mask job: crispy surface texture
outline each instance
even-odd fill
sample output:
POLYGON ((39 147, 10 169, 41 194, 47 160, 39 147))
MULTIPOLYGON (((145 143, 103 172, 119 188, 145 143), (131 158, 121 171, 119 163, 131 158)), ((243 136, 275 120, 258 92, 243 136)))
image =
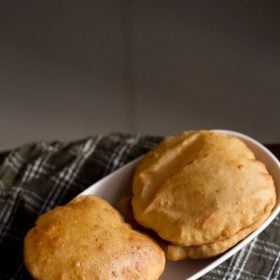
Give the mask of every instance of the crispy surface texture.
POLYGON ((100 280, 118 279, 129 280, 137 279, 153 280, 158 279, 164 268, 165 262, 164 254, 162 250, 152 239, 145 235, 131 229, 129 225, 124 222, 122 217, 115 209, 102 199, 94 196, 80 196, 64 206, 58 207, 39 217, 34 228, 29 231, 24 240, 24 261, 31 275, 36 279, 48 280, 65 279, 81 279, 85 280, 89 279, 100 280))
POLYGON ((186 246, 199 246, 231 238, 237 233, 253 224, 273 209, 276 200, 275 187, 272 179, 263 163, 255 159, 254 155, 243 142, 236 138, 209 131, 195 131, 193 132, 184 132, 175 136, 168 137, 145 156, 138 165, 133 180, 133 193, 132 204, 135 218, 142 225, 153 230, 163 239, 177 245, 186 246))
POLYGON ((213 257, 223 253, 243 239, 253 231, 259 227, 265 220, 270 214, 270 212, 263 216, 257 221, 249 226, 242 229, 238 232, 232 236, 226 239, 198 246, 189 246, 185 247, 183 246, 175 245, 171 243, 163 246, 167 260, 174 261, 182 260, 187 258, 198 259, 213 257))
POLYGON ((133 228, 146 233, 153 237, 162 248, 165 253, 166 260, 171 261, 176 261, 190 258, 195 259, 199 259, 213 257, 223 253, 239 242, 256 229, 268 218, 271 212, 269 211, 264 214, 261 218, 249 226, 242 229, 238 232, 232 236, 227 239, 222 240, 198 246, 182 246, 171 243, 162 239, 152 231, 148 230, 142 226, 138 224, 136 220, 134 219, 131 204, 131 196, 126 194, 119 202, 117 208, 120 212, 127 222, 133 226, 133 228))

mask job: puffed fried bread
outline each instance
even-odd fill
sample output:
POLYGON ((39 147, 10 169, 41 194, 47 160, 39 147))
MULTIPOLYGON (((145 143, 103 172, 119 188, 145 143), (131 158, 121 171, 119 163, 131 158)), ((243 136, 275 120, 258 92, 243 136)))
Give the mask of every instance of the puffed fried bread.
POLYGON ((194 259, 200 259, 212 257, 219 255, 223 253, 235 245, 249 234, 259 227, 266 219, 270 215, 270 211, 264 215, 257 221, 249 226, 242 229, 238 232, 232 236, 226 239, 210 243, 197 246, 185 246, 175 245, 171 243, 166 244, 162 243, 163 245, 163 249, 165 252, 166 259, 170 261, 176 261, 185 259, 189 258, 194 259))
POLYGON ((162 239, 153 231, 149 230, 138 224, 133 215, 131 204, 131 195, 126 195, 119 200, 117 208, 127 222, 132 225, 134 229, 136 229, 141 232, 148 234, 153 237, 156 241, 162 248, 165 253, 166 260, 171 261, 176 261, 185 259, 190 258, 195 259, 199 259, 213 257, 223 253, 243 239, 249 234, 261 225, 270 214, 270 211, 265 213, 259 220, 247 227, 242 229, 238 232, 232 236, 226 239, 198 246, 186 246, 176 245, 170 242, 166 241, 162 239))
POLYGON ((143 158, 138 165, 133 180, 133 192, 132 203, 134 215, 138 223, 153 230, 163 239, 173 244, 185 247, 192 246, 200 246, 229 239, 236 239, 235 235, 261 220, 266 213, 270 213, 276 203, 276 196, 274 183, 264 164, 256 159, 252 151, 239 139, 210 131, 194 131, 192 132, 185 132, 167 138, 147 154, 143 158))
POLYGON ((149 237, 136 231, 132 230, 130 226, 124 222, 122 217, 115 209, 102 199, 94 196, 80 196, 64 206, 58 207, 39 217, 34 228, 31 229, 27 234, 24 241, 24 261, 30 273, 36 279, 51 280, 62 279, 100 279, 104 280, 119 279, 126 280, 137 279, 141 279, 153 280, 158 279, 164 268, 165 261, 164 254, 160 247, 149 237))

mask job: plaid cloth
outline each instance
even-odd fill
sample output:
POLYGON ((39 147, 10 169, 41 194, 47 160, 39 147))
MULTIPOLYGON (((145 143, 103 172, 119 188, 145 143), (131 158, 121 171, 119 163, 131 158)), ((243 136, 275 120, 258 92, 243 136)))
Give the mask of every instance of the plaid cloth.
MULTIPOLYGON (((114 133, 104 136, 97 136, 78 141, 68 143, 56 142, 47 143, 43 142, 26 145, 10 151, 0 153, 0 280, 25 279, 31 279, 23 264, 22 256, 23 246, 23 238, 26 233, 33 225, 37 217, 41 214, 57 205, 66 203, 89 186, 106 175, 154 147, 161 139, 160 137, 119 134, 114 133)), ((207 280, 226 279, 280 279, 280 220, 278 216, 270 226, 256 239, 245 248, 202 278, 207 280)))

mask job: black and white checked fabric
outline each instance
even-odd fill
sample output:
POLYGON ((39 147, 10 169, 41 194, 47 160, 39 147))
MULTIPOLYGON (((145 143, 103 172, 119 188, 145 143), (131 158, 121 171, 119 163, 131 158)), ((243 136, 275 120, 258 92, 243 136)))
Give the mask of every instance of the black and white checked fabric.
MULTIPOLYGON (((26 145, 10 151, 0 153, 0 280, 31 279, 23 264, 23 238, 26 233, 33 225, 37 217, 41 214, 57 205, 66 203, 96 181, 149 150, 162 139, 160 137, 119 134, 114 133, 104 136, 97 136, 69 143, 55 142, 47 143, 43 142, 26 145)), ((242 279, 280 279, 280 220, 279 215, 271 226, 255 240, 233 257, 206 275, 202 279, 212 280, 221 279, 227 280, 242 279)))

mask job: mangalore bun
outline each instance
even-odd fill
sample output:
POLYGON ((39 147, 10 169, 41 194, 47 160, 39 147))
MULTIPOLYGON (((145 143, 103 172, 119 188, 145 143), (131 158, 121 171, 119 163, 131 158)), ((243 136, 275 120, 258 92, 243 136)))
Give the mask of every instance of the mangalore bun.
POLYGON ((229 238, 244 228, 248 227, 262 217, 263 213, 270 212, 275 204, 276 197, 274 183, 264 164, 255 159, 254 155, 241 140, 218 133, 207 131, 195 131, 191 132, 184 132, 175 136, 168 137, 145 156, 143 157, 136 170, 133 181, 133 193, 132 204, 135 218, 140 224, 155 231, 161 238, 177 245, 188 246, 198 246, 229 238))
POLYGON ((163 249, 165 252, 166 259, 172 261, 176 261, 186 259, 188 258, 197 259, 207 258, 216 256, 226 251, 232 247, 260 226, 270 214, 269 212, 263 215, 260 219, 247 227, 242 229, 232 236, 228 238, 223 240, 217 241, 207 244, 196 246, 186 246, 175 245, 171 243, 163 245, 163 249))
POLYGON ((133 216, 131 204, 131 195, 126 195, 118 201, 117 208, 125 219, 128 222, 136 229, 142 232, 150 234, 157 242, 161 246, 165 253, 166 260, 171 261, 176 261, 185 259, 189 258, 196 259, 208 258, 211 257, 216 256, 226 251, 233 246, 243 239, 249 234, 261 225, 270 214, 270 211, 263 214, 260 219, 255 222, 249 226, 242 229, 232 236, 227 239, 222 240, 202 245, 196 246, 182 246, 171 243, 162 239, 158 236, 153 231, 149 231, 145 228, 140 226, 135 220, 133 216))
POLYGON ((164 254, 160 247, 149 237, 133 230, 128 224, 124 223, 123 219, 115 209, 102 199, 94 196, 82 196, 75 199, 65 206, 59 207, 43 215, 38 219, 35 227, 29 231, 24 240, 24 261, 31 275, 36 279, 52 280, 61 279, 103 279, 101 280, 118 279, 124 280, 139 279, 155 280, 158 279, 164 268, 165 261, 164 254))

